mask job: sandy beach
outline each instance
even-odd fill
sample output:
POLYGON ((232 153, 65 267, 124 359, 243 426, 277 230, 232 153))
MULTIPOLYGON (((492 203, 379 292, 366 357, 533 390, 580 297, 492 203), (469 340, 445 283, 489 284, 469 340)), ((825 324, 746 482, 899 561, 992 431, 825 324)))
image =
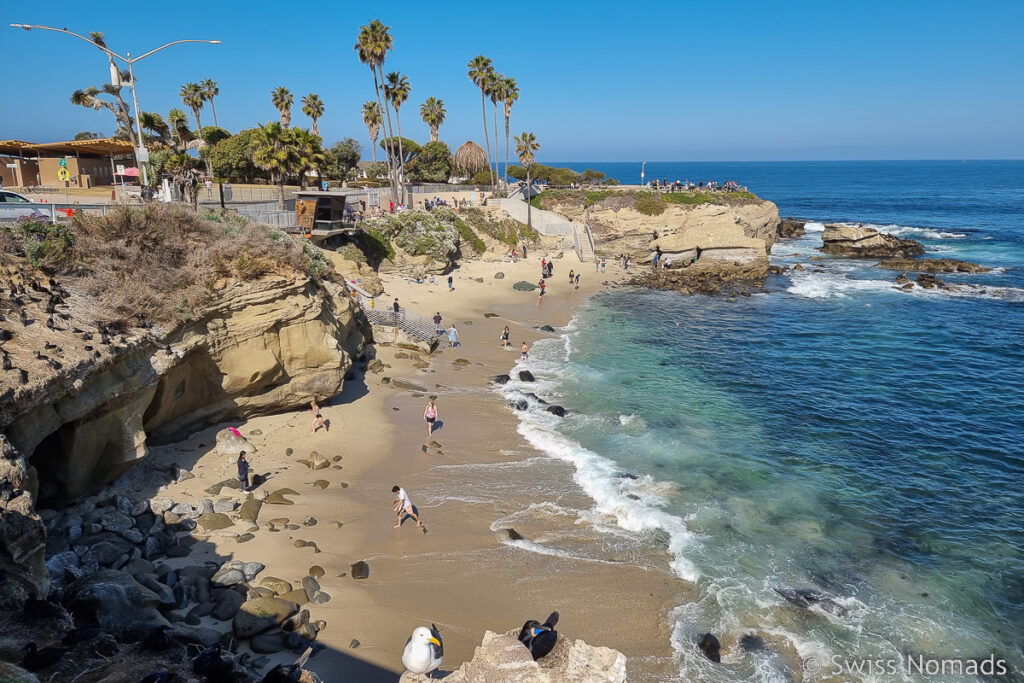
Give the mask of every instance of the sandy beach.
MULTIPOLYGON (((455 323, 462 343, 453 350, 444 344, 430 356, 379 343, 371 349, 387 365, 379 375, 357 369, 341 395, 322 406, 331 431, 313 433, 308 411, 259 417, 234 425, 259 449, 250 459, 254 473, 268 476, 263 491, 292 488, 294 505, 263 505, 253 539, 238 544, 239 526, 208 535, 211 559, 259 560, 268 566, 259 579, 272 576, 296 583, 315 564, 326 570, 319 584, 332 599, 323 605, 309 605, 313 620, 327 620, 318 641, 327 647, 309 663, 326 681, 356 674, 360 680, 395 680, 402 670, 401 653, 410 631, 417 626, 436 622, 445 638, 445 671, 469 659, 485 630, 506 631, 558 608, 562 615, 559 630, 571 637, 618 649, 628 655, 631 680, 649 680, 670 675, 672 656, 667 611, 677 604, 687 585, 672 577, 667 565, 642 569, 612 557, 600 562, 533 552, 509 544, 503 528, 515 526, 514 511, 560 496, 560 503, 586 509, 583 492, 571 493, 571 467, 541 456, 516 432, 517 418, 488 384, 494 375, 507 372, 518 358, 520 344, 544 337, 539 325, 563 326, 585 298, 624 279, 616 263, 602 275, 570 253, 557 260, 545 297, 511 288, 517 280, 538 281, 543 251, 517 263, 484 260, 464 263, 454 272, 454 293, 440 276, 436 285, 418 284, 393 275, 384 277, 384 302, 394 299, 428 318, 439 311, 447 324, 455 323), (392 485, 405 486, 421 515, 425 531, 409 520, 394 530, 392 485), (427 396, 436 396, 440 423, 429 441, 422 415, 427 396), (333 462, 330 468, 313 472, 298 462, 314 450, 333 462), (357 581, 348 576, 352 563, 362 560, 370 564, 370 578, 357 581), (520 477, 536 477, 533 500, 522 500, 521 495, 520 477), (513 350, 501 350, 498 337, 504 324, 510 325, 513 350), (580 290, 568 287, 569 268, 581 270, 580 290), (327 488, 314 488, 312 481, 328 480, 327 488), (406 380, 398 389, 391 380, 406 380), (276 518, 275 532, 266 528, 276 518), (544 486, 548 477, 558 486, 544 486)), ((191 469, 196 478, 170 485, 164 494, 186 503, 208 496, 203 489, 235 474, 234 460, 218 457, 211 447, 220 424, 183 441, 153 448, 153 464, 176 462, 191 469)), ((517 528, 527 538, 543 529, 517 528)), ((571 525, 579 521, 552 519, 552 524, 571 525)), ((223 494, 240 497, 240 492, 225 488, 223 494)))

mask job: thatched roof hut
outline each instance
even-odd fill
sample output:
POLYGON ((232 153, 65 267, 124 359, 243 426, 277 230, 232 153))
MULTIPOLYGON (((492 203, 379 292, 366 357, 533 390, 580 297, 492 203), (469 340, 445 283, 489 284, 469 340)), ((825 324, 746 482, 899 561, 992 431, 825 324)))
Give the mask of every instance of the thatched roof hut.
POLYGON ((477 144, 471 141, 467 141, 457 149, 453 156, 454 164, 456 168, 465 172, 468 176, 472 176, 476 173, 488 167, 488 159, 485 150, 477 144))

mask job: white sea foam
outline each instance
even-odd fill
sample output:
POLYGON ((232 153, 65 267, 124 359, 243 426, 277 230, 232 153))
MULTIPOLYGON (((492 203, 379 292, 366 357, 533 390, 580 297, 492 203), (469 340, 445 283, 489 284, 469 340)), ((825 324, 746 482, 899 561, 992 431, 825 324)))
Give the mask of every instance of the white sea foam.
POLYGON ((805 232, 824 232, 824 224, 820 222, 807 222, 804 226, 805 232))
POLYGON ((865 227, 871 227, 881 232, 900 237, 918 237, 930 239, 962 239, 969 236, 965 233, 945 231, 928 228, 924 228, 909 226, 904 226, 893 224, 887 225, 865 224, 865 227))
MULTIPOLYGON (((530 409, 518 412, 520 420, 518 430, 532 445, 549 456, 572 464, 575 469, 574 480, 594 502, 592 509, 580 515, 600 530, 603 522, 607 521, 624 530, 636 533, 661 530, 669 536, 668 550, 671 556, 670 566, 679 577, 689 581, 696 581, 700 573, 684 555, 684 550, 694 540, 682 519, 667 512, 661 508, 671 484, 660 483, 648 476, 633 479, 621 477, 621 470, 614 462, 561 435, 555 428, 560 419, 542 411, 527 397, 530 409)), ((511 375, 516 376, 518 369, 530 369, 536 374, 541 373, 536 383, 526 383, 531 389, 545 387, 552 392, 556 391, 557 382, 547 379, 564 370, 564 364, 544 362, 543 357, 564 357, 565 336, 557 339, 542 340, 535 345, 536 357, 515 367, 511 375)), ((501 389, 508 400, 521 397, 526 385, 512 380, 501 389)))
POLYGON ((787 292, 809 298, 821 299, 826 298, 844 298, 854 293, 861 292, 883 292, 887 291, 896 292, 893 282, 882 280, 849 278, 846 274, 833 272, 816 273, 804 271, 791 274, 792 285, 787 288, 787 292))

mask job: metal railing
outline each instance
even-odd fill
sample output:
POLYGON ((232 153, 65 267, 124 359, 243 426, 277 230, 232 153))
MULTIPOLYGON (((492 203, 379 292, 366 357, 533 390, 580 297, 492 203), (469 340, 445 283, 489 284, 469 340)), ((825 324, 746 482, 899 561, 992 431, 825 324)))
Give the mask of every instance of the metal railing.
POLYGON ((401 308, 397 314, 389 304, 385 302, 383 307, 378 307, 375 299, 364 290, 353 284, 348 284, 349 288, 357 293, 359 302, 366 317, 373 324, 388 327, 396 327, 413 337, 428 343, 436 338, 434 322, 425 317, 405 308, 401 308))

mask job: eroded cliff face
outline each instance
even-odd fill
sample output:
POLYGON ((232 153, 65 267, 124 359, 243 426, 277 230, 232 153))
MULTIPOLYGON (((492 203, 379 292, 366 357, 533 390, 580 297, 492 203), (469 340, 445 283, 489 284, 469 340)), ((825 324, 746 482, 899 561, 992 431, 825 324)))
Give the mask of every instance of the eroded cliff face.
MULTIPOLYGON (((29 465, 27 487, 45 501, 73 497, 111 481, 146 455, 146 441, 175 438, 201 425, 232 418, 292 409, 339 393, 353 356, 360 354, 364 341, 358 308, 343 286, 330 282, 315 283, 304 277, 275 276, 248 282, 221 281, 217 295, 188 322, 169 331, 129 329, 100 361, 65 363, 63 368, 37 371, 31 383, 7 394, 0 415, 0 427, 14 448, 25 456, 29 465)), ((68 355, 76 341, 68 330, 66 342, 58 341, 68 355)))
POLYGON ((618 254, 630 254, 636 262, 649 261, 652 253, 658 246, 674 260, 692 259, 698 246, 702 250, 701 258, 731 261, 767 260, 767 254, 775 240, 780 219, 776 205, 769 201, 755 200, 722 204, 706 204, 694 205, 668 204, 664 212, 656 216, 645 215, 632 208, 616 208, 612 197, 589 208, 557 206, 555 210, 575 221, 588 221, 591 226, 598 255, 615 258, 618 254))

